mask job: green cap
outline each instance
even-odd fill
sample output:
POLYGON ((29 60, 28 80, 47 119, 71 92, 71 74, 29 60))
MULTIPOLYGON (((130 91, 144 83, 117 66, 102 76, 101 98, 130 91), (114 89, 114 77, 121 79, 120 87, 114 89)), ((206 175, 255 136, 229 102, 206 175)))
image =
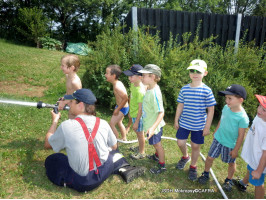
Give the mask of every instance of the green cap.
POLYGON ((153 64, 149 64, 145 66, 143 70, 138 71, 138 72, 143 74, 144 73, 149 73, 157 75, 159 77, 161 77, 161 70, 157 65, 153 64))

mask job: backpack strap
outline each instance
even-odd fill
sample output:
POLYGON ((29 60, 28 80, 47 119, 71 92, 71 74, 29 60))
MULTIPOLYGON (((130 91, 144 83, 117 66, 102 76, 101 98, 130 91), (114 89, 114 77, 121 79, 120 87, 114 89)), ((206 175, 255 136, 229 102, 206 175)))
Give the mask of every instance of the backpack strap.
POLYGON ((89 164, 89 171, 93 170, 94 168, 93 163, 93 159, 95 162, 97 167, 100 167, 101 165, 101 163, 95 148, 93 141, 97 133, 99 126, 100 122, 100 118, 96 117, 96 121, 95 125, 91 134, 90 134, 86 125, 82 119, 80 118, 75 118, 80 124, 81 125, 84 132, 86 138, 88 142, 88 146, 89 164))

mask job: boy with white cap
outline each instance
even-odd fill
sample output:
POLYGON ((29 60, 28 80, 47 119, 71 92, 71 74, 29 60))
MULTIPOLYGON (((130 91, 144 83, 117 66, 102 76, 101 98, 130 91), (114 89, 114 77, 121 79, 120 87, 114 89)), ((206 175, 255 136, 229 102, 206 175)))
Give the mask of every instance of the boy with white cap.
POLYGON ((259 95, 255 95, 260 103, 257 109, 257 114, 253 121, 252 125, 249 130, 246 137, 243 147, 242 151, 241 156, 245 161, 248 165, 247 166, 247 172, 245 176, 242 180, 233 180, 234 183, 240 191, 246 191, 247 186, 248 182, 255 186, 255 199, 263 199, 265 194, 264 187, 264 182, 266 170, 266 96, 259 95))
POLYGON ((212 121, 214 113, 214 107, 216 103, 212 90, 206 85, 202 81, 204 77, 208 74, 207 69, 207 65, 205 61, 196 59, 192 61, 187 69, 189 71, 189 75, 192 82, 186 85, 181 89, 177 100, 178 104, 176 111, 174 126, 177 131, 176 135, 177 139, 177 143, 183 155, 183 156, 177 164, 176 168, 182 170, 185 166, 187 162, 191 160, 191 164, 189 170, 189 174, 188 178, 194 182, 197 178, 197 168, 196 164, 200 153, 200 148, 201 144, 204 144, 204 136, 209 134, 212 121), (188 137, 191 132, 191 144, 192 150, 191 159, 188 153, 186 143, 188 137), (205 112, 207 108, 208 113, 205 112))
POLYGON ((242 105, 247 95, 245 88, 243 86, 236 84, 232 84, 224 91, 219 91, 219 95, 225 96, 225 100, 226 104, 223 108, 221 118, 214 132, 214 138, 212 144, 208 153, 208 156, 205 162, 205 166, 204 171, 198 179, 200 184, 206 184, 209 179, 209 172, 214 160, 220 156, 221 153, 221 158, 224 163, 228 163, 228 173, 223 185, 223 189, 229 192, 232 190, 232 186, 234 185, 232 181, 233 176, 236 170, 236 164, 235 162, 238 155, 238 152, 242 144, 245 135, 245 131, 249 124, 249 119, 242 105))

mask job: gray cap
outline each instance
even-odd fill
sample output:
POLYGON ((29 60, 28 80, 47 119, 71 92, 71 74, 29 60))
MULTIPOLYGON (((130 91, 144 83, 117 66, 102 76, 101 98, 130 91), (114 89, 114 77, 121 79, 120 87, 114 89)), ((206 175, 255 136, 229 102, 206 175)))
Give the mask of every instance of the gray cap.
POLYGON ((149 64, 145 66, 143 70, 137 71, 140 73, 149 73, 157 75, 159 77, 161 77, 161 70, 157 65, 153 64, 149 64))

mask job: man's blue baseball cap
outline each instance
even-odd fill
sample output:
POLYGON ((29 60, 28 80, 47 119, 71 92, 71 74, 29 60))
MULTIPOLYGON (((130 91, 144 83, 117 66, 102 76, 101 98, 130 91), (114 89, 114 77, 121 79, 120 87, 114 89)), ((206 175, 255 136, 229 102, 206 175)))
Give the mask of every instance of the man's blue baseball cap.
POLYGON ((75 99, 90 105, 94 105, 97 100, 95 96, 91 90, 89 89, 83 89, 85 88, 77 90, 71 95, 65 95, 64 98, 66 100, 71 100, 75 99))
POLYGON ((144 69, 143 68, 141 65, 137 64, 133 64, 130 68, 129 70, 123 71, 123 73, 127 76, 131 76, 135 75, 142 76, 142 74, 137 71, 144 69))

